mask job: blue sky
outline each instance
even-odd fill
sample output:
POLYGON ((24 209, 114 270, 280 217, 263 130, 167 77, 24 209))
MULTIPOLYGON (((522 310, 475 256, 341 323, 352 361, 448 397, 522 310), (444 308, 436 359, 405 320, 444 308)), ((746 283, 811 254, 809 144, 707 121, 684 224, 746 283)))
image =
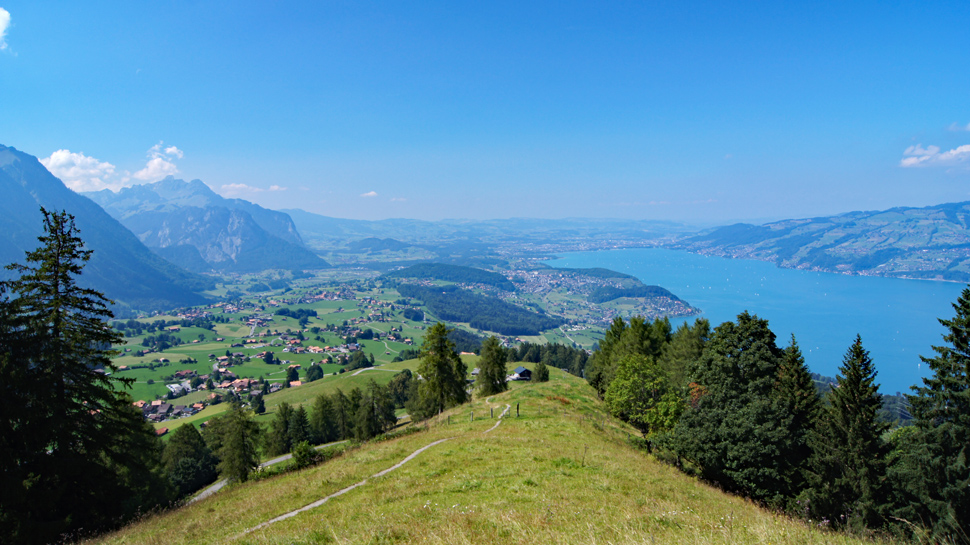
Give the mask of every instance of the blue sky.
POLYGON ((202 180, 224 195, 242 197, 272 208, 300 208, 330 216, 365 219, 410 218, 605 217, 672 220, 698 224, 765 220, 970 200, 970 72, 964 59, 970 48, 970 2, 846 2, 823 8, 824 3, 506 2, 307 2, 178 1, 77 3, 0 0, 0 142, 35 155, 75 188, 90 189, 154 181, 167 174, 202 180))

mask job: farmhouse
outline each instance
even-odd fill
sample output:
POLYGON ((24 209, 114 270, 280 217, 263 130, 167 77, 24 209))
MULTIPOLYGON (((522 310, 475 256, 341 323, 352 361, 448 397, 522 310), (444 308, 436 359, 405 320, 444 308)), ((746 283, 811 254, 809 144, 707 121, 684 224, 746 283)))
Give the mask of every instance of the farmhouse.
POLYGON ((532 372, 529 370, 519 365, 507 379, 511 381, 526 380, 531 380, 532 372))

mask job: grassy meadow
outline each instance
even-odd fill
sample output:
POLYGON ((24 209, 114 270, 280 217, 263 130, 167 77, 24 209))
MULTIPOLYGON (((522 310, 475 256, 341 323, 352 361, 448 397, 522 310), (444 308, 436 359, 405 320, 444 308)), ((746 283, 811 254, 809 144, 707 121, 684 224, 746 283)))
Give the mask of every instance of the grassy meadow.
MULTIPOLYGON (((727 495, 684 475, 631 446, 628 437, 635 431, 607 416, 592 390, 580 379, 551 368, 551 382, 543 384, 515 383, 511 391, 452 409, 416 433, 348 449, 343 455, 313 468, 228 487, 206 500, 151 516, 113 533, 86 543, 164 545, 223 543, 266 544, 512 543, 531 544, 613 543, 761 544, 854 543, 865 542, 761 509, 747 500, 727 495), (294 516, 250 532, 258 525, 364 481, 368 482, 294 516), (440 440, 400 467, 382 476, 373 476, 440 440), (496 428, 497 416, 508 405, 511 411, 496 428)), ((377 375, 376 370, 359 376, 377 375)))

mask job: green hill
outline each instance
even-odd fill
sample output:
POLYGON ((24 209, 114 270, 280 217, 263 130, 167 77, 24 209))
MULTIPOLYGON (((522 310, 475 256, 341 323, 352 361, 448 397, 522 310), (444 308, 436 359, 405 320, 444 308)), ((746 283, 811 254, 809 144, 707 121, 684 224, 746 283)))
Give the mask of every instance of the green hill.
POLYGON ((168 545, 214 543, 260 543, 283 544, 338 543, 857 543, 863 542, 759 509, 750 502, 724 494, 650 458, 629 444, 630 428, 607 417, 591 388, 582 380, 553 368, 549 384, 514 383, 511 391, 456 408, 430 424, 426 430, 350 450, 327 463, 312 468, 229 487, 211 497, 182 508, 155 515, 90 543, 164 543, 168 545), (260 525, 329 497, 328 501, 257 529, 260 525), (511 412, 498 425, 497 416, 508 406, 511 412))
POLYGON ((781 267, 878 276, 935 279, 967 282, 970 276, 970 201, 919 208, 901 207, 882 211, 852 212, 837 216, 787 220, 762 225, 738 224, 722 227, 700 235, 683 238, 667 246, 710 255, 771 261, 781 267))

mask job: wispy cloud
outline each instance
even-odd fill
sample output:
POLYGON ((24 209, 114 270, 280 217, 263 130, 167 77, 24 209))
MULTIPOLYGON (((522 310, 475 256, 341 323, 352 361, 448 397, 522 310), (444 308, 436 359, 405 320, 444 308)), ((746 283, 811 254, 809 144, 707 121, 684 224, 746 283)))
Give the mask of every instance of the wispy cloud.
POLYGON ((177 174, 179 171, 173 160, 183 158, 184 153, 175 146, 163 147, 163 142, 160 142, 148 150, 147 155, 149 159, 144 168, 132 174, 134 178, 145 181, 157 181, 167 176, 177 174))
POLYGON ((970 123, 969 123, 965 125, 960 125, 954 122, 948 128, 948 130, 953 131, 970 131, 970 123))
POLYGON ((75 191, 97 191, 105 189, 116 190, 123 186, 123 181, 115 178, 115 166, 110 163, 100 161, 93 157, 87 156, 82 152, 74 153, 66 149, 61 149, 52 153, 49 157, 40 159, 41 163, 55 176, 59 178, 70 188, 75 191))
POLYGON ((262 193, 267 191, 274 192, 286 191, 288 188, 277 185, 272 185, 266 189, 260 187, 248 185, 243 183, 233 183, 220 186, 220 193, 226 196, 231 196, 249 194, 262 193))
POLYGON ((402 197, 393 197, 389 200, 392 202, 406 202, 407 200, 406 198, 402 197))
POLYGON ((6 41, 6 34, 8 29, 10 25, 11 18, 10 13, 6 10, 0 7, 0 50, 4 50, 8 49, 8 45, 6 41))
POLYGON ((913 167, 936 166, 950 166, 967 161, 970 157, 970 144, 960 146, 951 150, 943 151, 937 146, 930 145, 924 148, 920 143, 909 147, 903 152, 904 157, 900 162, 899 166, 908 168, 913 167))
POLYGON ((365 193, 361 194, 361 197, 369 198, 378 196, 378 193, 375 191, 370 191, 365 193))

